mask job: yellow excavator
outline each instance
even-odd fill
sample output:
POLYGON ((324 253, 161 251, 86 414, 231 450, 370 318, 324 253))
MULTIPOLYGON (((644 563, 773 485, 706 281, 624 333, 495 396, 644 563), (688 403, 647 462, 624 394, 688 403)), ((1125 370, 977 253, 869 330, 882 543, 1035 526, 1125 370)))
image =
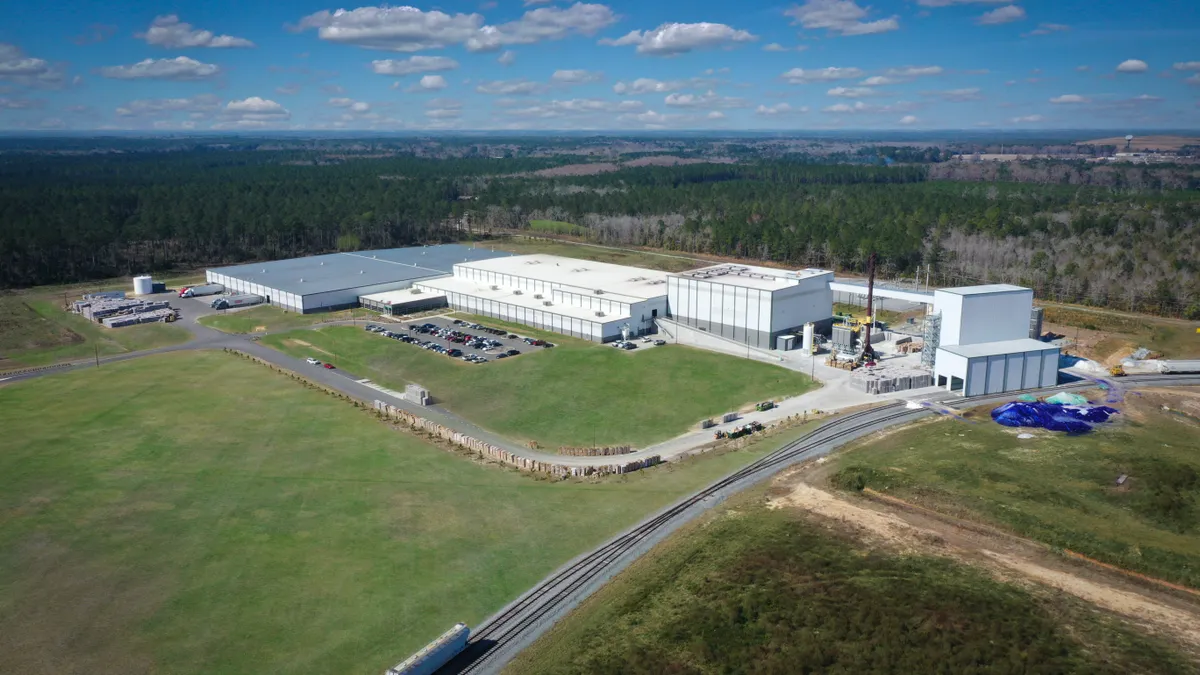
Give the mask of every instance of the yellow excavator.
POLYGON ((1118 364, 1113 366, 1109 368, 1109 374, 1114 377, 1122 377, 1126 376, 1126 372, 1122 365, 1118 364))

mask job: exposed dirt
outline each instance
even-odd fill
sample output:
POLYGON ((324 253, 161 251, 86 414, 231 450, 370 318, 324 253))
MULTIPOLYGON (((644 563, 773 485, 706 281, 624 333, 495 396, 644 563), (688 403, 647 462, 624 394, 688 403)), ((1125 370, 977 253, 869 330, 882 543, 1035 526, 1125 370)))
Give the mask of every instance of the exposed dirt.
MULTIPOLYGON (((1131 151, 1156 150, 1178 150, 1186 145, 1200 145, 1200 138, 1168 135, 1151 135, 1147 136, 1135 136, 1130 145, 1131 151)), ((1125 137, 1111 137, 1079 142, 1075 145, 1110 145, 1117 146, 1118 151, 1124 151, 1126 142, 1125 137)))
POLYGON ((294 346, 301 346, 330 356, 334 356, 334 354, 315 346, 308 342, 300 339, 289 338, 284 341, 287 344, 294 346))
POLYGON ((815 487, 809 481, 822 472, 803 467, 778 479, 769 508, 800 508, 836 527, 846 528, 868 544, 908 553, 946 556, 987 570, 1001 580, 1022 584, 1037 592, 1048 588, 1068 594, 1126 618, 1177 643, 1195 655, 1200 655, 1200 597, 1158 588, 1094 566, 1061 557, 1040 544, 980 524, 929 511, 894 500, 847 497, 815 487))

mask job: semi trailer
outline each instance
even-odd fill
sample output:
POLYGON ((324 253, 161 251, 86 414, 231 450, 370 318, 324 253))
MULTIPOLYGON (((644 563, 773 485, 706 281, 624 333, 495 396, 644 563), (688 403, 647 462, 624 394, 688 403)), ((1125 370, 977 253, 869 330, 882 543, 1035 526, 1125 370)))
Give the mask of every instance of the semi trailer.
POLYGON ((251 306, 263 303, 266 299, 262 296, 251 294, 234 294, 216 298, 210 305, 212 309, 222 310, 234 308, 251 306))
POLYGON ((225 289, 223 285, 214 283, 183 288, 178 295, 182 298, 197 297, 222 293, 225 289))

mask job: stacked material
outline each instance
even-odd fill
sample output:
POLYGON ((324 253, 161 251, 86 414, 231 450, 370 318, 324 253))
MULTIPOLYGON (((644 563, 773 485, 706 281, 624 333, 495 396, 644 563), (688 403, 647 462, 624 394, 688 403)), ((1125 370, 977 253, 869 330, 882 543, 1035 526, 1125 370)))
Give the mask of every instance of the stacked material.
POLYGON ((80 313, 90 320, 99 321, 107 317, 123 314, 131 314, 149 312, 156 310, 169 309, 169 303, 165 301, 150 301, 138 299, 102 299, 98 300, 92 300, 80 308, 80 313))
POLYGON ((923 342, 915 342, 910 340, 910 341, 897 344, 897 352, 901 354, 911 354, 921 352, 923 348, 923 342))
POLYGON ((109 328, 116 328, 145 323, 165 322, 174 321, 177 317, 176 310, 167 307, 143 312, 136 312, 112 316, 102 319, 103 325, 109 328))
POLYGON ((907 367, 880 365, 855 371, 851 376, 850 383, 853 388, 870 394, 883 394, 931 386, 933 382, 932 374, 927 371, 907 367))

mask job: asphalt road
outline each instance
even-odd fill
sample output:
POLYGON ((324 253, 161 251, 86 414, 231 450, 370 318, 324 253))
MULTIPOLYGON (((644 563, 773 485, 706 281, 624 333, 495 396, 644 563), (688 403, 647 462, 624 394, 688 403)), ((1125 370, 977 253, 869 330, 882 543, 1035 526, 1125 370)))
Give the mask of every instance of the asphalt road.
MULTIPOLYGON (((836 417, 796 441, 649 517, 591 551, 572 560, 475 628, 466 650, 438 671, 439 675, 497 673, 522 650, 531 644, 594 592, 671 534, 706 511, 720 504, 730 496, 768 479, 788 467, 825 455, 854 440, 887 428, 912 422, 938 412, 927 408, 910 409, 901 401, 891 405, 836 417)), ((1200 375, 1149 375, 1126 377, 1125 386, 1200 386, 1200 375)), ((1000 403, 1012 399, 1010 394, 960 399, 948 408, 959 408, 1000 403)), ((1096 387, 1093 382, 1079 381, 1033 392, 1039 394, 1096 387)))

